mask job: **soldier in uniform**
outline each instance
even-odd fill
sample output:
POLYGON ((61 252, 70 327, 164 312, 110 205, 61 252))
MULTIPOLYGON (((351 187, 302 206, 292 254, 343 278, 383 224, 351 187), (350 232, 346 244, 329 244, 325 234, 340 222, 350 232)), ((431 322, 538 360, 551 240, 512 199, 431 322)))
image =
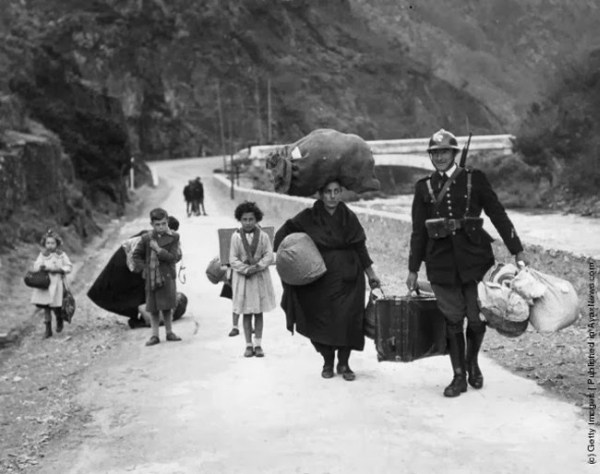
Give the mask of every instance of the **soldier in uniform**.
POLYGON ((410 241, 409 272, 406 283, 410 292, 417 288, 418 271, 423 261, 440 310, 446 318, 448 348, 454 375, 452 382, 444 391, 445 397, 456 397, 467 390, 467 381, 473 388, 480 389, 483 385, 483 376, 478 365, 478 355, 486 330, 485 322, 480 319, 477 298, 477 284, 495 261, 491 246, 492 238, 483 228, 482 209, 487 214, 509 250, 515 257, 518 265, 526 263, 522 245, 513 225, 483 172, 479 170, 459 167, 455 161, 459 149, 456 137, 445 129, 441 129, 431 137, 427 151, 436 171, 417 182, 412 207, 412 220, 413 228, 410 241), (465 316, 467 318, 466 341, 466 351, 463 329, 465 316))

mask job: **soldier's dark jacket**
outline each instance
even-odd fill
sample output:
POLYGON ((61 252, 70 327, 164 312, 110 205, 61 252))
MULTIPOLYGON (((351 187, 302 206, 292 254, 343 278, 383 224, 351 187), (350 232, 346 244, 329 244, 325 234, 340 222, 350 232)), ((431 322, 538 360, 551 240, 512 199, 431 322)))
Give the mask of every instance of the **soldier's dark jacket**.
POLYGON ((474 280, 479 282, 485 273, 494 263, 494 257, 491 246, 492 238, 483 228, 468 234, 462 229, 454 231, 447 237, 439 239, 429 239, 425 224, 426 219, 441 217, 460 219, 464 217, 467 200, 467 176, 470 172, 472 185, 470 207, 468 215, 472 217, 479 217, 483 209, 496 228, 511 254, 515 255, 523 250, 520 240, 505 210, 483 172, 475 169, 464 169, 449 188, 436 211, 426 182, 429 178, 436 197, 441 187, 442 176, 436 171, 429 177, 419 180, 416 184, 412 208, 413 229, 410 242, 409 271, 418 272, 422 261, 425 261, 428 280, 432 283, 447 285, 456 285, 474 280))

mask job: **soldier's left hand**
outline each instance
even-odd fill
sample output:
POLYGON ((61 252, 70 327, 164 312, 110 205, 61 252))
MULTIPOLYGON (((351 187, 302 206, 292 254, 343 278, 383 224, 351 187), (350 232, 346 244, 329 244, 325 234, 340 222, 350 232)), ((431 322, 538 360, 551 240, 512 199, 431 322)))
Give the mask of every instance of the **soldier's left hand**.
POLYGON ((524 252, 519 252, 519 253, 515 255, 515 261, 518 268, 521 268, 522 265, 527 266, 529 266, 530 262, 528 258, 524 252))

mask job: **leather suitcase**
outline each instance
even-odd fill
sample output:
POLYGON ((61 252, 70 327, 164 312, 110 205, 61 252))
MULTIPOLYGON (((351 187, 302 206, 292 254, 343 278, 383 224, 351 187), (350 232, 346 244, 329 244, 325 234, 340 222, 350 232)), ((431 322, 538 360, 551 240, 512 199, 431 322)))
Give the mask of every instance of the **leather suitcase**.
POLYGON ((375 342, 379 361, 392 361, 409 362, 428 357, 447 354, 446 345, 446 323, 443 314, 439 311, 435 296, 422 294, 418 296, 388 297, 379 298, 375 302, 376 325, 375 342))

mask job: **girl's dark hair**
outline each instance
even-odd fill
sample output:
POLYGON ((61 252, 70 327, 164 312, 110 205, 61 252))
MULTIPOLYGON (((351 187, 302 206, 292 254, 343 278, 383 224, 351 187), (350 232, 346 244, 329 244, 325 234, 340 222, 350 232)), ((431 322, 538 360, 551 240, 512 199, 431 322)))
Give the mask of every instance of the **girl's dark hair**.
POLYGON ((168 216, 167 223, 168 221, 168 227, 173 231, 177 231, 179 228, 180 224, 178 220, 174 217, 172 216, 168 216))
POLYGON ((54 231, 52 229, 48 229, 46 233, 43 236, 40 241, 41 246, 45 246, 47 238, 54 238, 57 244, 57 247, 60 247, 62 244, 62 240, 58 234, 54 231))
POLYGON ((255 217, 257 222, 261 221, 264 215, 260 209, 255 202, 245 201, 236 207, 234 215, 236 220, 240 221, 243 214, 248 213, 253 213, 255 217))

